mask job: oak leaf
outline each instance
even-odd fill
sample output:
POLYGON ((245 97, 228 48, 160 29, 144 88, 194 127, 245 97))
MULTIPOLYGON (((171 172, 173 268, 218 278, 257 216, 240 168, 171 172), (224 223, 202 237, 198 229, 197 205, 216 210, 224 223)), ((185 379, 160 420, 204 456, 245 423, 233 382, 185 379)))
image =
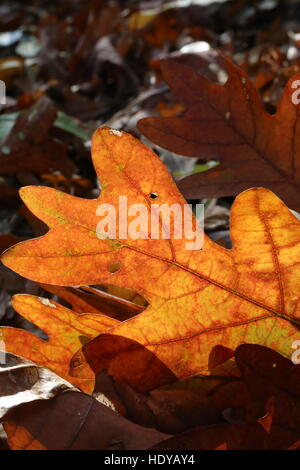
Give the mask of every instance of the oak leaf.
POLYGON ((48 400, 38 400, 15 407, 4 417, 4 427, 8 437, 8 443, 11 450, 100 450, 105 449, 109 450, 146 449, 171 436, 153 429, 145 428, 129 421, 108 407, 98 402, 95 398, 78 392, 68 391, 48 400))
POLYGON ((223 61, 228 73, 228 81, 223 85, 213 83, 190 67, 167 60, 161 63, 163 74, 171 90, 186 107, 185 113, 175 117, 151 117, 140 120, 138 126, 141 132, 153 142, 169 150, 186 156, 219 160, 221 164, 203 173, 197 173, 185 178, 178 183, 179 188, 187 198, 216 197, 235 195, 241 191, 256 186, 264 186, 277 193, 290 208, 300 211, 300 176, 299 105, 298 74, 291 78, 286 87, 276 113, 272 116, 266 111, 257 91, 244 71, 224 56, 223 61))
POLYGON ((225 450, 230 449, 255 450, 262 449, 269 450, 300 449, 300 409, 299 404, 300 382, 300 367, 274 351, 262 346, 251 344, 242 344, 235 352, 235 358, 248 389, 252 402, 260 404, 261 408, 257 407, 261 414, 254 419, 238 423, 220 424, 209 426, 200 426, 170 438, 164 442, 158 444, 155 449, 165 450, 172 449, 221 449, 225 450))
POLYGON ((154 193, 161 203, 185 203, 162 162, 144 145, 133 137, 104 127, 96 131, 93 138, 93 160, 103 188, 100 198, 93 200, 84 200, 46 187, 26 187, 21 190, 21 196, 32 212, 51 228, 45 236, 18 244, 5 252, 2 258, 3 263, 22 275, 39 282, 68 286, 105 283, 134 289, 148 301, 149 305, 142 313, 120 324, 86 344, 72 361, 72 374, 80 376, 89 366, 96 372, 106 368, 111 375, 126 382, 139 391, 147 391, 180 378, 209 373, 210 369, 232 356, 236 347, 244 342, 257 343, 272 348, 289 357, 292 352, 292 344, 299 334, 300 223, 278 198, 267 189, 250 189, 236 199, 231 212, 231 234, 233 249, 228 251, 205 236, 203 250, 186 250, 186 239, 99 239, 96 228, 99 221, 96 212, 100 202, 118 206, 120 193, 127 196, 128 204, 141 203, 150 209, 155 200, 151 197, 154 193))

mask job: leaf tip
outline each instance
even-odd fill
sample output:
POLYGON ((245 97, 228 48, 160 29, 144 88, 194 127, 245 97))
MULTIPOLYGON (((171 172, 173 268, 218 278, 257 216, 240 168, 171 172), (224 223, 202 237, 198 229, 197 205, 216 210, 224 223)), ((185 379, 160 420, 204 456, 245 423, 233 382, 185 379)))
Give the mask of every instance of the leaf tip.
POLYGON ((25 204, 28 205, 29 205, 30 202, 34 193, 39 193, 37 192, 43 191, 49 189, 42 186, 28 185, 30 186, 24 186, 19 189, 19 193, 20 197, 25 204))

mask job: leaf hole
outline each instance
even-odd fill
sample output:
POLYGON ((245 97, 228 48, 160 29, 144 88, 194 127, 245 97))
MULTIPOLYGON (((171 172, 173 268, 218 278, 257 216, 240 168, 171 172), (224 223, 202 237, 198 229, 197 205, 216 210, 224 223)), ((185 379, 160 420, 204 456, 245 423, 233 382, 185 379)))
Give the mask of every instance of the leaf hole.
POLYGON ((108 271, 111 273, 115 273, 120 270, 121 266, 121 263, 119 262, 112 262, 108 267, 108 271))

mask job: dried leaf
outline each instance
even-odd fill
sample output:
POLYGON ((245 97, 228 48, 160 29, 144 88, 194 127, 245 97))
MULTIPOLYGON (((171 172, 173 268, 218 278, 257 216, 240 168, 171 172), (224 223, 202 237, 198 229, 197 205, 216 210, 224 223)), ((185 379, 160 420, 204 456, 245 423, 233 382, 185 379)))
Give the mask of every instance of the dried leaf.
POLYGON ((130 318, 143 311, 143 307, 130 301, 127 301, 123 298, 117 297, 111 293, 99 289, 83 286, 80 288, 71 287, 67 288, 56 286, 41 284, 41 286, 44 290, 48 291, 69 303, 72 307, 72 309, 79 313, 99 313, 107 315, 120 321, 130 318))
POLYGON ((169 436, 153 429, 142 427, 129 421, 88 395, 70 391, 58 395, 47 401, 37 401, 19 406, 10 411, 4 418, 4 427, 7 434, 9 447, 14 450, 38 450, 42 449, 55 450, 115 450, 146 449, 167 438, 169 436))
POLYGON ((222 161, 220 165, 204 173, 194 174, 181 181, 178 186, 187 198, 216 197, 238 194, 242 190, 255 186, 264 186, 276 192, 291 209, 299 210, 300 180, 298 165, 299 156, 298 129, 299 125, 297 100, 293 99, 299 95, 293 84, 300 78, 296 74, 287 84, 276 114, 272 115, 266 112, 258 93, 243 70, 224 57, 224 61, 229 78, 225 85, 213 83, 187 66, 168 61, 163 62, 162 67, 165 78, 174 94, 186 105, 187 111, 180 117, 152 117, 140 121, 138 127, 153 142, 174 152, 192 157, 209 158, 222 161))
POLYGON ((265 435, 263 430, 258 423, 239 423, 237 424, 218 424, 206 427, 198 427, 175 436, 153 447, 156 450, 189 450, 193 449, 202 450, 266 450, 264 441, 265 435))
POLYGON ((97 375, 96 380, 95 390, 103 393, 110 401, 119 403, 124 406, 125 413, 125 417, 138 424, 148 427, 153 427, 162 432, 173 434, 177 433, 198 425, 216 423, 220 421, 220 415, 215 408, 204 395, 201 395, 189 390, 154 390, 150 395, 138 393, 124 382, 116 381, 106 374, 102 372, 97 375))
POLYGON ((268 412, 260 422, 267 434, 267 444, 268 448, 273 450, 280 449, 300 449, 300 408, 299 404, 300 390, 300 366, 293 363, 276 352, 264 347, 256 345, 242 345, 236 349, 235 355, 236 361, 247 384, 252 400, 260 410, 267 409, 268 412))
POLYGON ((28 187, 21 190, 22 197, 32 212, 47 223, 51 229, 45 236, 18 244, 4 253, 2 260, 5 265, 36 281, 63 285, 112 284, 133 289, 146 298, 150 305, 142 313, 119 325, 86 344, 73 361, 73 374, 81 374, 88 363, 95 372, 105 369, 116 378, 125 381, 139 391, 151 390, 171 381, 201 373, 209 374, 210 369, 232 357, 237 346, 245 342, 253 342, 270 347, 289 358, 293 340, 298 338, 299 310, 298 296, 299 288, 298 277, 299 265, 300 223, 278 198, 266 189, 253 189, 245 192, 236 199, 231 212, 231 235, 234 248, 228 251, 205 237, 203 250, 186 250, 186 239, 98 239, 96 228, 99 221, 96 211, 100 203, 108 203, 117 207, 120 193, 127 196, 128 204, 141 203, 150 209, 153 200, 150 194, 157 193, 160 203, 185 203, 168 173, 157 157, 141 143, 128 134, 121 135, 107 128, 102 128, 95 133, 93 143, 94 163, 104 189, 98 200, 85 200, 44 187, 28 187))
POLYGON ((67 155, 64 144, 55 140, 50 138, 49 131, 53 124, 56 118, 57 112, 55 108, 47 97, 43 96, 33 107, 19 115, 8 136, 7 136, 0 149, 1 168, 0 169, 0 174, 8 174, 20 172, 26 172, 41 173, 49 171, 51 169, 58 170, 67 175, 71 175, 76 171, 76 167, 67 155))
POLYGON ((27 361, 5 354, 5 364, 3 354, 1 351, 0 384, 0 418, 2 418, 9 410, 18 405, 41 399, 46 400, 53 397, 58 393, 71 387, 71 384, 62 379, 50 371, 37 366, 27 361))

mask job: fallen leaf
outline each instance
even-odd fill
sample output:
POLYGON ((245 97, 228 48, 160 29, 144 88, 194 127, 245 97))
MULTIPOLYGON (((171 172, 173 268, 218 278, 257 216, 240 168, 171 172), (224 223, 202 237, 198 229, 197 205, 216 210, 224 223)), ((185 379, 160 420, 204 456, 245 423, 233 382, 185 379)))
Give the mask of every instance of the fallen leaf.
POLYGON ((172 91, 185 105, 187 110, 182 116, 172 117, 154 117, 141 120, 138 125, 140 131, 155 143, 171 151, 192 157, 209 158, 222 161, 220 165, 204 173, 191 175, 179 182, 179 188, 187 198, 218 197, 237 194, 241 191, 254 186, 264 186, 277 193, 291 209, 299 210, 300 182, 299 170, 298 135, 299 122, 297 100, 298 93, 295 87, 300 75, 294 75, 287 84, 276 114, 272 115, 266 112, 258 93, 243 70, 224 57, 224 62, 229 77, 225 85, 213 83, 189 67, 170 61, 163 61, 162 66, 163 74, 172 91))
MULTIPOLYGON (((243 344, 236 349, 235 358, 247 387, 249 391, 251 404, 262 417, 252 417, 252 421, 246 421, 234 424, 220 424, 197 427, 175 436, 155 446, 154 449, 167 450, 200 449, 244 450, 248 449, 257 450, 261 449, 270 450, 300 449, 300 430, 299 426, 300 418, 299 396, 300 390, 300 366, 293 363, 274 351, 265 347, 253 344, 243 344)), ((231 398, 235 401, 235 393, 231 398)))
POLYGON ((150 395, 138 393, 127 384, 123 382, 117 381, 103 372, 96 375, 95 391, 99 391, 105 395, 111 402, 119 403, 123 406, 125 411, 124 416, 131 421, 146 427, 153 427, 162 432, 173 434, 181 432, 189 428, 204 424, 218 423, 221 416, 213 405, 209 402, 208 398, 193 391, 189 390, 154 390, 150 395))
POLYGON ((67 175, 71 175, 76 172, 76 167, 67 155, 64 144, 51 138, 49 132, 56 118, 57 112, 55 108, 47 97, 43 96, 34 106, 19 114, 9 134, 1 145, 0 152, 1 165, 0 174, 8 174, 20 172, 26 172, 41 173, 49 171, 51 169, 58 170, 67 175))
POLYGON ((46 291, 54 295, 68 303, 72 309, 74 311, 78 313, 95 313, 97 314, 102 313, 101 308, 98 308, 90 299, 89 294, 83 291, 78 288, 67 288, 58 286, 54 286, 46 284, 40 284, 40 287, 46 291))
POLYGON ((203 250, 186 250, 186 239, 99 239, 96 228, 99 221, 96 212, 100 203, 108 203, 118 207, 119 195, 126 195, 129 203, 142 203, 149 209, 154 200, 150 196, 156 194, 160 203, 185 203, 170 176, 158 158, 140 142, 128 134, 121 134, 107 128, 100 128, 93 136, 93 160, 104 190, 97 200, 84 200, 46 187, 28 187, 21 190, 22 198, 32 212, 51 228, 45 236, 18 244, 6 251, 2 257, 3 263, 22 275, 39 282, 67 285, 112 284, 134 289, 149 302, 149 306, 140 314, 117 326, 86 344, 73 360, 72 374, 81 374, 88 363, 95 372, 106 368, 113 377, 126 382, 138 391, 148 391, 175 380, 199 374, 210 374, 209 370, 233 356, 235 348, 242 343, 253 342, 270 347, 290 358, 293 340, 297 339, 299 326, 298 278, 300 223, 278 198, 267 189, 253 189, 245 192, 236 199, 231 211, 231 234, 233 249, 228 251, 205 237, 203 250))
POLYGON ((12 234, 0 234, 0 253, 1 253, 10 247, 14 245, 19 242, 24 240, 24 238, 21 238, 16 236, 12 234))
POLYGON ((29 225, 34 231, 35 235, 39 236, 44 235, 47 231, 47 227, 41 220, 34 216, 28 208, 27 208, 23 203, 19 209, 18 208, 18 213, 22 215, 25 218, 29 225))
POLYGON ((256 404, 256 408, 262 410, 267 409, 268 413, 259 421, 266 431, 268 448, 273 450, 282 449, 300 449, 300 408, 299 404, 300 390, 300 365, 292 363, 289 359, 283 357, 274 351, 259 345, 248 345, 240 345, 235 352, 235 358, 249 390, 252 402, 256 404))
POLYGON ((78 137, 84 141, 88 140, 89 136, 87 132, 83 129, 80 127, 79 122, 72 117, 60 111, 59 111, 55 122, 55 126, 66 131, 71 133, 78 137))
POLYGON ((97 401, 93 397, 77 392, 68 391, 46 401, 37 401, 15 407, 4 418, 4 427, 8 437, 8 444, 11 450, 105 450, 131 450, 146 449, 165 439, 169 436, 156 430, 142 427, 127 420, 117 413, 97 401))

